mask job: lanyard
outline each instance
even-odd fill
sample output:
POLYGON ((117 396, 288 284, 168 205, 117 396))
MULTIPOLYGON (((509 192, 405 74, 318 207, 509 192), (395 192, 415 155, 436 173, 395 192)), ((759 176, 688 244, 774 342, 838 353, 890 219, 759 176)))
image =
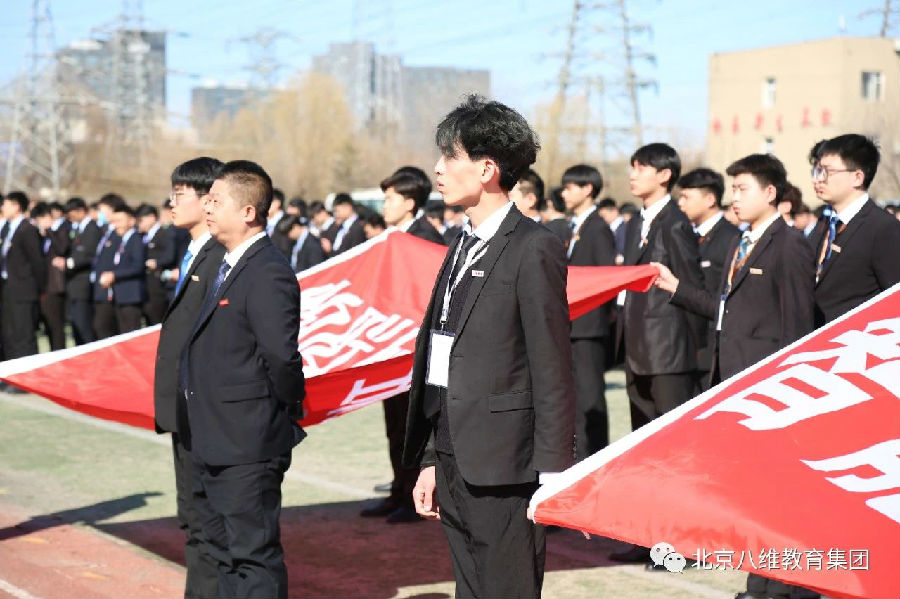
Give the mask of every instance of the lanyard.
MULTIPOLYGON (((443 329, 449 317, 450 303, 453 293, 469 267, 482 258, 488 248, 487 242, 479 239, 478 243, 469 251, 462 266, 459 270, 454 280, 448 282, 447 288, 445 289, 440 321, 441 327, 443 329)), ((452 273, 460 256, 463 244, 463 239, 461 238, 456 250, 451 270, 452 273)))

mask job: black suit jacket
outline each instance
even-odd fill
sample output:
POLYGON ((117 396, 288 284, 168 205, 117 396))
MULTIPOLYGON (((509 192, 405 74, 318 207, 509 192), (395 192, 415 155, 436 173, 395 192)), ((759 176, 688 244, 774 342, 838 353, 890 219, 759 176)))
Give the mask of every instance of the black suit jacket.
POLYGON ((101 286, 99 282, 100 274, 107 271, 112 271, 115 265, 114 261, 114 257, 121 241, 121 239, 115 231, 109 229, 102 232, 102 236, 92 263, 92 277, 94 280, 92 286, 92 295, 93 301, 102 303, 109 302, 109 290, 101 286))
POLYGON ((448 245, 444 238, 424 216, 414 220, 410 225, 406 232, 421 239, 442 245, 448 245))
MULTIPOLYGON (((354 247, 363 243, 367 240, 361 219, 357 218, 349 227, 342 239, 340 249, 334 249, 332 245, 331 256, 338 255, 354 247)), ((327 233, 326 237, 330 239, 334 244, 336 242, 337 234, 342 225, 333 224, 327 233)))
MULTIPOLYGON (((602 217, 594 210, 585 220, 571 242, 573 246, 569 258, 569 264, 573 266, 615 266, 615 241, 612 231, 602 217)), ((608 336, 610 326, 610 302, 572 321, 570 337, 574 339, 601 338, 608 336)))
MULTIPOLYGON (((319 238, 310 233, 308 233, 297 255, 297 259, 296 266, 293 266, 293 270, 298 273, 322 262, 327 258, 319 238)), ((288 255, 289 262, 292 258, 293 248, 288 255)))
POLYGON ((447 227, 441 236, 444 238, 445 244, 449 246, 454 244, 457 240, 462 230, 462 226, 455 226, 447 227))
MULTIPOLYGON (((703 283, 703 288, 709 293, 716 297, 720 295, 722 274, 726 264, 730 268, 734 245, 741 235, 740 230, 722 217, 712 228, 705 237, 699 240, 700 263, 703 283)), ((708 370, 714 359, 713 350, 715 339, 715 319, 709 319, 707 323, 707 333, 702 345, 698 352, 698 368, 702 371, 708 370)))
POLYGON ((71 245, 71 223, 65 219, 56 230, 48 230, 43 240, 43 246, 45 257, 47 273, 47 280, 45 288, 45 292, 49 294, 64 294, 66 289, 66 277, 64 271, 52 266, 53 259, 59 257, 64 258, 68 256, 71 245))
POLYGON ((572 236, 572 232, 568 220, 564 218, 558 218, 544 223, 544 226, 553 232, 561 240, 564 245, 567 245, 572 236))
POLYGON ((166 292, 165 284, 160 278, 160 273, 165 270, 176 268, 180 265, 176 263, 176 252, 175 237, 164 228, 160 227, 146 245, 146 260, 152 259, 156 261, 156 269, 147 269, 146 276, 147 294, 153 296, 164 296, 166 292))
MULTIPOLYGON (((477 485, 499 485, 534 482, 539 472, 558 472, 572 464, 575 402, 566 289, 566 253, 559 239, 544 227, 523 217, 514 205, 489 244, 489 248, 478 264, 484 275, 474 278, 463 305, 449 363, 448 413, 449 429, 460 473, 467 482, 477 485)), ((441 268, 416 343, 403 462, 409 467, 434 464, 432 423, 424 413, 426 363, 429 350, 430 330, 443 300, 445 284, 441 283, 445 269, 451 268, 454 251, 450 249, 441 268)))
POLYGON ((92 220, 85 225, 83 232, 77 230, 78 225, 72 225, 73 236, 67 261, 66 276, 66 292, 69 300, 91 301, 91 285, 90 278, 91 268, 102 233, 97 224, 92 220))
MULTIPOLYGON (((834 250, 819 279, 815 291, 817 327, 831 321, 865 302, 900 281, 900 222, 879 207, 870 198, 851 220, 843 232, 835 237, 834 243, 840 250, 834 250)), ((827 218, 819 222, 810 238, 817 258, 828 230, 827 218)))
MULTIPOLYGON (((670 303, 668 293, 656 287, 644 293, 628 291, 623 309, 624 335, 626 365, 637 375, 646 375, 688 373, 697 370, 697 349, 702 343, 706 328, 703 320, 670 303)), ((630 219, 627 226, 624 265, 647 264, 652 261, 664 264, 680 279, 699 288, 702 284, 697 238, 692 225, 671 198, 653 221, 648 232, 646 245, 639 247, 642 218, 638 215, 630 219)))
POLYGON ((210 465, 234 465, 264 461, 288 452, 295 443, 293 421, 302 416, 301 402, 304 396, 304 379, 298 345, 300 309, 300 290, 295 276, 287 262, 268 237, 264 236, 248 248, 224 281, 209 308, 201 312, 184 351, 183 359, 188 359, 188 409, 193 452, 210 465))
MULTIPOLYGON (((713 359, 718 361, 718 373, 723 380, 739 372, 791 343, 813 330, 813 319, 815 266, 812 249, 802 233, 778 218, 766 230, 755 245, 742 268, 735 274, 722 317, 722 328, 718 336, 718 342, 713 348, 713 359)), ((721 294, 726 290, 728 274, 727 267, 721 276, 718 293, 709 293, 701 287, 681 281, 670 301, 715 322, 717 318, 721 294)), ((729 266, 739 242, 736 238, 732 243, 729 252, 729 266)))
POLYGON ((212 237, 202 247, 193 261, 181 287, 164 314, 162 321, 156 359, 154 381, 155 424, 157 432, 177 432, 185 437, 189 432, 183 390, 178 389, 179 360, 186 342, 193 330, 210 283, 215 280, 219 266, 225 253, 225 248, 212 237))
POLYGON ((47 266, 42 250, 42 238, 36 227, 25 218, 20 223, 12 235, 6 259, 6 269, 8 276, 3 285, 3 301, 37 301, 45 288, 47 277, 47 266))
POLYGON ((116 277, 113 287, 114 302, 118 305, 130 305, 141 304, 147 300, 145 270, 146 250, 142 240, 142 236, 136 229, 133 232, 123 246, 121 238, 117 240, 119 259, 118 264, 114 264, 112 271, 116 277))

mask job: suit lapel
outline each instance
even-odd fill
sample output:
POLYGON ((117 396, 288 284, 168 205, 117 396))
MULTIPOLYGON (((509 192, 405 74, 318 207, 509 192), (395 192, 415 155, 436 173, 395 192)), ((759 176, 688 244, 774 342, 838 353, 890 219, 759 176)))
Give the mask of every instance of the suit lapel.
POLYGON ((196 272, 199 267, 205 260, 209 251, 216 242, 214 238, 210 238, 201 248, 197 255, 194 259, 186 275, 183 283, 166 310, 163 320, 165 320, 183 296, 188 285, 187 280, 196 272))
MULTIPOLYGON (((840 244, 837 246, 842 249, 847 245, 851 238, 855 235, 857 231, 865 227, 864 221, 869 215, 873 207, 875 207, 873 202, 869 198, 860 210, 852 219, 840 236, 840 244)), ((823 269, 818 281, 820 283, 831 269, 834 263, 840 259, 841 252, 832 251, 831 257, 823 269)), ((821 243, 816 252, 817 260, 821 249, 821 243)), ((832 244, 832 249, 838 240, 837 236, 832 244)))
MULTIPOLYGON (((673 204, 673 200, 670 198, 668 202, 656 216, 651 223, 647 236, 647 243, 638 249, 638 253, 636 263, 639 263, 648 247, 652 245, 659 230, 660 222, 666 218, 668 211, 672 209, 673 204)), ((640 232, 638 230, 638 237, 640 232)))
POLYGON ((781 232, 787 226, 782 217, 771 223, 753 248, 745 263, 736 274, 732 282, 730 296, 734 292, 739 285, 747 276, 751 267, 755 266, 772 240, 773 236, 781 232))
POLYGON ((474 277, 461 312, 459 323, 456 329, 456 337, 457 341, 462 332, 478 297, 485 283, 491 275, 492 271, 508 242, 508 236, 516 227, 523 217, 516 207, 512 206, 509 213, 489 243, 489 248, 480 262, 481 268, 484 272, 484 277, 474 277))

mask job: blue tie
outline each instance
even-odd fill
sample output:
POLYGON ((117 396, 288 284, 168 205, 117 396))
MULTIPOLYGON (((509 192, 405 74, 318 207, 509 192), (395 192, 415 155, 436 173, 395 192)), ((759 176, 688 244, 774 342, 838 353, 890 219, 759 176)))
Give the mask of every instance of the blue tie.
POLYGON ((227 261, 223 260, 218 270, 217 276, 212 289, 212 297, 216 296, 230 269, 231 269, 231 265, 227 261))
POLYGON ((739 245, 738 252, 736 260, 737 266, 741 263, 747 255, 751 244, 751 240, 748 235, 744 235, 741 240, 739 245))
POLYGON ((186 279, 188 267, 193 256, 189 250, 187 250, 184 255, 179 273, 179 278, 177 282, 175 290, 176 296, 180 290, 185 279, 186 279))
MULTIPOLYGON (((204 320, 209 311, 214 305, 219 290, 231 266, 228 262, 223 260, 218 270, 218 273, 213 285, 209 289, 200 312, 200 319, 195 323, 194 328, 195 332, 204 320)), ((189 351, 183 353, 179 368, 179 386, 187 395, 189 386, 189 351)))
POLYGON ((842 222, 836 213, 832 212, 829 217, 828 230, 824 251, 825 251, 823 258, 817 269, 817 274, 819 276, 830 259, 832 254, 833 244, 839 227, 842 222))

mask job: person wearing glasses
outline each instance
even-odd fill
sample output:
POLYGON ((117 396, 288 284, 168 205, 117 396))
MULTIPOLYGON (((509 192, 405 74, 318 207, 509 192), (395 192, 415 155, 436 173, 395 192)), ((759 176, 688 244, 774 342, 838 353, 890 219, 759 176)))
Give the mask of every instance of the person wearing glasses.
POLYGON ((214 281, 226 249, 211 236, 207 226, 204 204, 221 163, 214 158, 202 157, 185 162, 174 169, 171 178, 172 192, 170 198, 173 225, 189 232, 191 241, 179 265, 175 294, 172 301, 163 314, 155 368, 154 392, 155 426, 157 433, 171 433, 175 473, 178 526, 186 533, 185 562, 187 570, 185 597, 218 597, 218 563, 200 540, 201 525, 194 507, 191 486, 193 468, 190 437, 184 393, 178 386, 179 357, 197 319, 210 282, 214 281))
POLYGON ((875 176, 880 157, 879 151, 872 140, 857 134, 847 134, 818 142, 812 149, 809 156, 816 195, 829 209, 810 236, 817 258, 817 281, 815 291, 815 318, 817 327, 831 321, 875 296, 900 281, 900 222, 876 205, 868 195, 868 189, 875 176))

